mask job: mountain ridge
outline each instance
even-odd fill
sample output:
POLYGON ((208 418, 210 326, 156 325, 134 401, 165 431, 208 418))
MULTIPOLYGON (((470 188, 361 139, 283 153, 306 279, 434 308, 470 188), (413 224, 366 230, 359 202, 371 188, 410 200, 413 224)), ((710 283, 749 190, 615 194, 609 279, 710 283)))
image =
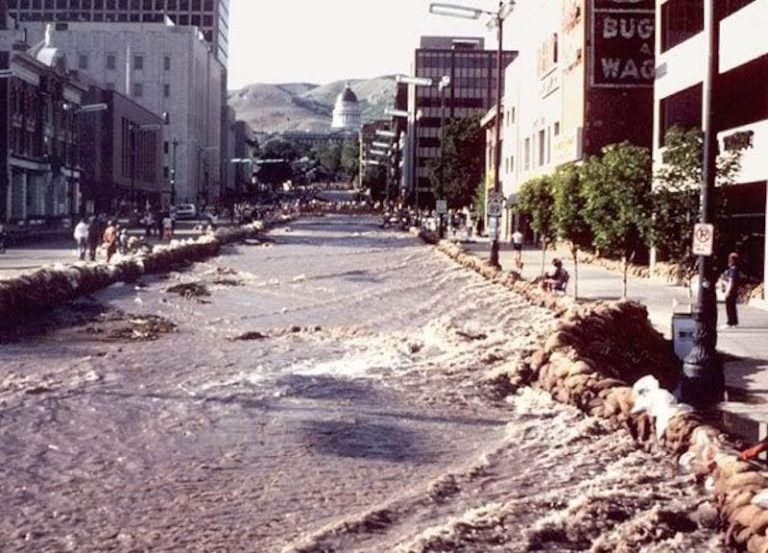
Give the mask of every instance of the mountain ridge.
POLYGON ((247 121, 257 134, 266 135, 290 131, 301 131, 316 132, 330 130, 332 113, 336 98, 348 83, 359 99, 364 122, 384 118, 385 109, 393 106, 396 87, 394 75, 386 75, 369 79, 345 79, 323 84, 304 82, 270 83, 252 83, 239 89, 228 91, 228 103, 235 111, 237 119, 247 121))

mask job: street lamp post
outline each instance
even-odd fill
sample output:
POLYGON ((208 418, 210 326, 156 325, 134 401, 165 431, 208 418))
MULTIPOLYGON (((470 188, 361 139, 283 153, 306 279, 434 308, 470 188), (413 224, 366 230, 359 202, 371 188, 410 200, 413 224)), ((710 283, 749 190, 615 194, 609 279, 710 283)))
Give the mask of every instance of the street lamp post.
MULTIPOLYGON (((699 286, 696 303, 693 308, 693 317, 695 324, 693 335, 693 348, 684 361, 681 385, 681 394, 683 401, 699 407, 722 401, 725 387, 721 360, 716 350, 717 338, 717 306, 716 301, 714 267, 710 256, 700 255, 698 259, 699 286)), ((714 0, 705 0, 704 5, 705 30, 707 31, 707 68, 703 82, 702 99, 702 128, 704 133, 703 162, 703 181, 700 194, 701 210, 701 219, 703 223, 714 223, 714 204, 713 197, 715 189, 717 144, 717 131, 715 127, 713 114, 714 108, 713 101, 718 70, 719 38, 719 30, 714 11, 714 0)))
MULTIPOLYGON (((448 75, 442 77, 439 83, 439 88, 441 101, 440 118, 440 160, 438 176, 439 186, 439 199, 444 201, 445 195, 444 184, 443 180, 444 176, 443 169, 445 159, 444 155, 445 129, 444 131, 445 121, 445 91, 452 81, 448 75)), ((439 238, 443 240, 445 223, 443 213, 438 213, 439 225, 439 238)))
POLYGON ((175 137, 172 141, 172 164, 170 184, 171 184, 170 199, 170 205, 175 207, 176 199, 176 186, 177 164, 177 149, 181 141, 175 137))
MULTIPOLYGON (((496 96, 496 111, 494 141, 494 191, 496 195, 501 194, 500 172, 501 160, 501 131, 503 62, 502 58, 503 52, 503 23, 512 11, 515 4, 513 0, 499 0, 499 8, 495 11, 490 11, 447 3, 430 3, 430 12, 435 14, 470 19, 478 19, 485 14, 491 17, 491 23, 495 24, 497 35, 496 96)), ((499 257, 498 223, 491 238, 490 264, 500 268, 499 257)))

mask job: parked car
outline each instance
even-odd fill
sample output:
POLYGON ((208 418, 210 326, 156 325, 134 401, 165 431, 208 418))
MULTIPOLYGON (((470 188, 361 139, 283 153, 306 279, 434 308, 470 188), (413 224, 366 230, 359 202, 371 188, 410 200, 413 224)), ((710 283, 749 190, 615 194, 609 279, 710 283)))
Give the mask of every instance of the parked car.
POLYGON ((197 210, 195 204, 181 204, 176 207, 175 211, 176 219, 193 219, 197 217, 197 210))

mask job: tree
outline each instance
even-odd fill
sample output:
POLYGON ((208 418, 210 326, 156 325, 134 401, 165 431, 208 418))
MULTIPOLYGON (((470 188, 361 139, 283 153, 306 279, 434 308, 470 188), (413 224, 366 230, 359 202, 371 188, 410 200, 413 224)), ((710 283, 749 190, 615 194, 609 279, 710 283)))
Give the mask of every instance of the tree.
POLYGON ((352 139, 348 139, 343 142, 341 149, 341 157, 340 161, 341 167, 345 172, 349 180, 351 181, 359 174, 359 161, 360 157, 359 144, 359 140, 357 136, 352 139))
POLYGON ((585 201, 584 216, 594 235, 595 243, 601 251, 610 255, 620 255, 623 263, 623 279, 622 296, 627 297, 627 272, 628 266, 640 249, 647 244, 650 223, 651 157, 647 149, 624 142, 604 147, 601 157, 592 157, 583 165, 580 173, 585 201))
POLYGON ((578 297, 578 250, 592 246, 593 236, 589 225, 584 216, 585 200, 582 190, 582 185, 579 170, 574 164, 567 164, 557 168, 552 178, 552 190, 554 201, 554 217, 557 237, 569 243, 574 263, 574 297, 578 297))
POLYGON ((341 164, 341 147, 337 144, 329 141, 315 145, 310 153, 312 158, 317 162, 325 174, 332 180, 336 180, 337 174, 341 164))
MULTIPOLYGON (((673 126, 665 135, 664 165, 655 173, 656 185, 653 196, 652 242, 659 252, 679 267, 681 277, 688 283, 696 271, 696 259, 691 249, 693 228, 700 215, 700 188, 703 181, 703 134, 700 129, 685 130, 673 126)), ((720 154, 717 159, 716 190, 715 198, 717 218, 722 220, 725 210, 724 192, 721 188, 733 183, 741 168, 741 150, 733 150, 720 154)))
POLYGON ((546 250, 556 237, 553 189, 552 181, 549 176, 543 176, 524 182, 520 188, 518 202, 518 208, 521 213, 528 215, 531 228, 539 234, 542 248, 542 275, 545 270, 546 250))
POLYGON ((443 159, 438 158, 429 163, 429 176, 435 196, 439 196, 440 188, 440 165, 442 162, 443 192, 450 208, 459 209, 473 204, 478 183, 482 182, 485 168, 484 156, 485 146, 484 136, 480 125, 481 115, 474 115, 468 117, 452 120, 446 125, 444 133, 443 159))
POLYGON ((275 160, 280 159, 291 162, 301 156, 302 152, 301 147, 293 142, 282 138, 273 138, 263 144, 258 154, 258 159, 264 159, 275 160))
POLYGON ((377 165, 366 165, 365 168, 362 179, 362 187, 369 190, 370 196, 373 201, 380 201, 386 198, 386 170, 383 166, 377 165))

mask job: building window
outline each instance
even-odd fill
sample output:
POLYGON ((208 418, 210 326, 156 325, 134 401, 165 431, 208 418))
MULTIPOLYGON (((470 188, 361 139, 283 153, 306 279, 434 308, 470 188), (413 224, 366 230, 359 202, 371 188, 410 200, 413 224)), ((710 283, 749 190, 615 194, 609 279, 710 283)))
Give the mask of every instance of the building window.
POLYGON ((169 98, 170 96, 170 84, 164 84, 163 90, 164 92, 164 96, 165 98, 169 98))
POLYGON ((83 70, 87 70, 88 68, 88 55, 82 53, 78 55, 78 69, 83 70))
POLYGON ((165 56, 164 59, 164 70, 166 71, 170 71, 171 69, 171 60, 170 56, 165 56))
POLYGON ((116 68, 116 58, 115 54, 107 54, 106 57, 105 61, 105 65, 107 70, 115 70, 116 68))
POLYGON ((661 16, 662 33, 661 42, 661 48, 662 52, 674 47, 691 37, 703 31, 704 23, 704 15, 703 0, 670 0, 661 6, 662 11, 661 16))
POLYGON ((531 145, 531 139, 526 137, 524 144, 524 170, 530 170, 531 145))
POLYGON ((538 134, 538 165, 543 166, 546 161, 546 143, 545 130, 540 130, 538 134))
POLYGON ((659 139, 660 143, 664 143, 666 133, 671 128, 676 126, 686 130, 701 127, 702 85, 698 84, 679 92, 661 100, 660 107, 660 123, 659 128, 660 134, 659 139))
POLYGON ((553 132, 555 137, 559 136, 560 132, 560 122, 558 121, 559 122, 555 122, 553 126, 553 132))
POLYGON ((143 70, 144 66, 144 59, 143 55, 135 55, 134 58, 134 70, 143 70))
POLYGON ((133 96, 136 97, 143 97, 143 84, 141 83, 134 83, 133 86, 133 96))
POLYGON ((168 141, 164 141, 163 148, 165 154, 168 154, 169 152, 169 143, 168 141))

